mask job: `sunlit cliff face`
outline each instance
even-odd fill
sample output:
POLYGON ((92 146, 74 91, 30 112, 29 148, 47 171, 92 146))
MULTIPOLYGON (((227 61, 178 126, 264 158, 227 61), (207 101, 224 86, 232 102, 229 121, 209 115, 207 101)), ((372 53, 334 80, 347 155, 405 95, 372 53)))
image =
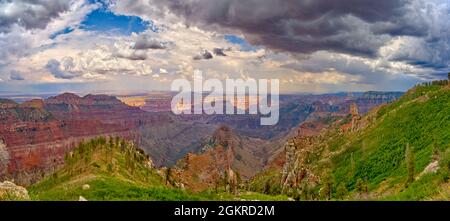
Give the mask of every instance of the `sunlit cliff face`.
POLYGON ((213 106, 217 103, 222 103, 224 107, 225 105, 230 104, 234 107, 244 110, 248 110, 250 105, 254 105, 257 106, 259 102, 259 100, 258 96, 253 96, 237 95, 236 94, 235 99, 231 98, 227 98, 223 96, 209 96, 205 97, 201 103, 197 103, 194 101, 190 102, 192 103, 187 103, 182 101, 177 104, 176 108, 181 112, 184 110, 191 110, 192 106, 204 104, 202 103, 209 103, 213 105, 213 106))

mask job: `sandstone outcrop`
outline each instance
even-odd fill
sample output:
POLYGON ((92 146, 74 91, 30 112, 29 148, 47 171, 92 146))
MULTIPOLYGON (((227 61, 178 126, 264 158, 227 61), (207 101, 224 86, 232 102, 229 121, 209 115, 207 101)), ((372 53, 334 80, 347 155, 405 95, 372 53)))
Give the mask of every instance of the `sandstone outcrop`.
POLYGON ((239 181, 248 179, 263 168, 263 163, 260 155, 263 150, 263 143, 260 139, 244 138, 233 133, 232 129, 226 126, 221 126, 214 131, 212 136, 205 141, 202 150, 198 154, 188 153, 183 159, 179 161, 175 169, 174 176, 176 183, 180 183, 194 191, 202 191, 206 189, 214 189, 227 182, 226 188, 231 192, 235 192, 239 181))
POLYGON ((3 181, 5 182, 0 182, 0 201, 11 200, 30 200, 30 198, 28 194, 28 192, 24 187, 18 186, 13 183, 9 181, 3 181))
POLYGON ((6 150, 6 146, 0 138, 0 176, 1 174, 5 174, 7 173, 7 169, 9 161, 9 154, 7 148, 6 150))

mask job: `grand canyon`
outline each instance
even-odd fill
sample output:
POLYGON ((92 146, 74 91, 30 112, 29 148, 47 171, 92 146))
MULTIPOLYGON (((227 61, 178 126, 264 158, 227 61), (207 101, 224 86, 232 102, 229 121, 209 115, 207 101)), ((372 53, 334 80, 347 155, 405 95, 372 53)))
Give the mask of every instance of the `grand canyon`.
MULTIPOLYGON (((207 139, 214 136, 214 131, 220 133, 224 127, 230 128, 227 133, 239 134, 240 138, 232 145, 231 154, 240 158, 235 165, 241 169, 246 178, 249 178, 264 167, 270 159, 282 149, 282 143, 291 135, 297 133, 298 128, 306 121, 317 118, 346 115, 354 102, 363 113, 380 104, 391 102, 399 97, 401 93, 368 92, 357 94, 302 95, 282 95, 280 108, 281 112, 280 123, 275 126, 260 126, 258 116, 246 115, 173 115, 170 109, 171 93, 166 93, 141 96, 142 102, 135 104, 136 96, 117 97, 105 95, 86 95, 82 97, 70 93, 66 93, 44 99, 34 99, 20 103, 5 99, 1 100, 1 138, 4 144, 2 162, 5 167, 0 175, 14 180, 20 184, 32 184, 56 170, 64 161, 64 156, 82 141, 101 136, 120 136, 138 145, 149 154, 156 166, 171 166, 188 154, 201 152, 207 139)), ((321 127, 313 121, 307 127, 321 127)), ((224 139, 234 140, 230 134, 224 139)))
POLYGON ((450 5, 448 0, 265 0, 139 0, 38 0, 0 0, 0 201, 234 201, 282 201, 297 208, 309 203, 289 203, 295 201, 447 201, 450 197, 450 5))

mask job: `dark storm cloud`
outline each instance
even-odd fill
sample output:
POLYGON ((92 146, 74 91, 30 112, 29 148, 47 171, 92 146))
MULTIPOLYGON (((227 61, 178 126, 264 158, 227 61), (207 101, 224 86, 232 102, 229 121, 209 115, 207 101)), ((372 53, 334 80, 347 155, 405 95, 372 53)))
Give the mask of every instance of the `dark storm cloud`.
POLYGON ((140 52, 124 53, 120 52, 118 53, 114 53, 113 56, 117 58, 121 58, 131 60, 146 60, 148 58, 147 55, 147 54, 140 52))
POLYGON ((213 56, 208 50, 204 50, 198 55, 194 56, 194 58, 192 59, 196 60, 200 60, 205 59, 203 60, 208 60, 213 58, 213 56))
POLYGON ((64 59, 62 63, 62 64, 58 61, 54 59, 49 60, 45 67, 55 78, 64 79, 72 79, 79 76, 79 74, 74 72, 66 71, 65 70, 70 68, 73 67, 73 63, 72 59, 68 58, 70 59, 64 59), (64 70, 61 69, 62 65, 64 68, 64 70))
POLYGON ((132 48, 137 50, 154 49, 163 49, 167 48, 166 44, 155 39, 153 39, 145 35, 139 35, 137 39, 132 48))
POLYGON ((216 56, 228 56, 224 53, 225 49, 219 48, 215 48, 214 47, 213 52, 216 56))
POLYGON ((167 10, 184 19, 186 23, 212 29, 225 28, 242 31, 248 41, 253 44, 266 46, 275 50, 307 54, 321 50, 340 52, 365 56, 376 56, 378 49, 394 36, 402 35, 419 36, 426 35, 427 25, 420 19, 414 19, 415 10, 413 9, 411 0, 332 0, 245 0, 169 0, 165 1, 152 1, 153 5, 163 11, 167 10))
POLYGON ((27 29, 45 28, 48 22, 53 18, 58 17, 59 14, 69 9, 70 0, 60 0, 56 1, 52 0, 0 0, 0 32, 8 32, 13 25, 16 24, 23 27, 27 29))
MULTIPOLYGON (((407 63, 414 66, 419 66, 425 68, 440 69, 444 69, 448 66, 447 65, 440 63, 435 63, 427 61, 413 60, 412 60, 408 62, 407 63)), ((404 59, 403 61, 405 61, 404 59)))

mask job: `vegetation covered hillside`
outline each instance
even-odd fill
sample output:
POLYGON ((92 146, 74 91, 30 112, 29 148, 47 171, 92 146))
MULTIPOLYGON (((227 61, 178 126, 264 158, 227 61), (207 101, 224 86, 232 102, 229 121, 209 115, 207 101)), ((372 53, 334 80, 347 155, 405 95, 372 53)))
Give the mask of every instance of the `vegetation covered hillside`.
POLYGON ((152 168, 152 162, 144 152, 131 144, 119 138, 105 138, 101 137, 80 144, 74 151, 69 153, 65 158, 65 165, 51 176, 29 188, 31 198, 35 200, 79 200, 80 196, 85 199, 90 200, 201 200, 206 198, 199 195, 195 196, 186 191, 166 186, 163 178, 156 169, 152 168))
POLYGON ((170 178, 170 169, 157 169, 153 167, 151 159, 140 149, 120 138, 108 138, 101 137, 80 143, 78 147, 66 155, 64 166, 50 176, 28 188, 31 200, 61 200, 65 201, 82 200, 96 201, 113 200, 167 200, 171 201, 200 200, 284 200, 288 198, 279 196, 275 197, 256 193, 242 192, 238 194, 233 194, 222 191, 220 192, 208 190, 194 193, 188 189, 180 188, 170 178))
POLYGON ((266 193, 275 194, 285 192, 301 200, 333 199, 342 200, 376 199, 387 200, 446 200, 450 199, 449 169, 450 165, 450 87, 447 81, 441 81, 416 86, 398 100, 390 104, 379 107, 364 116, 350 115, 338 121, 328 129, 316 136, 308 137, 297 137, 286 144, 286 162, 281 174, 279 169, 273 168, 262 173, 255 178, 251 187, 255 190, 262 190, 266 193))

